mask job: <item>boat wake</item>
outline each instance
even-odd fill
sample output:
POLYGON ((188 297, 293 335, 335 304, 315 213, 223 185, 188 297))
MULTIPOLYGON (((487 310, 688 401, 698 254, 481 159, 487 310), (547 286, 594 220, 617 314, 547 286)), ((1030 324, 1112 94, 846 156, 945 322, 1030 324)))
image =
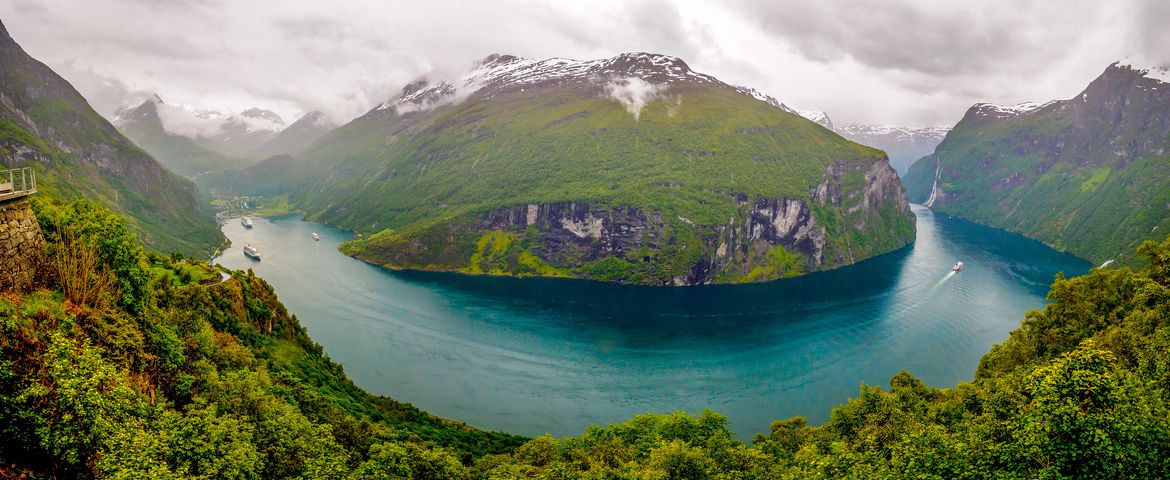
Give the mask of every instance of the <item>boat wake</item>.
POLYGON ((954 277, 958 272, 952 270, 946 274, 943 278, 938 281, 931 291, 932 292, 942 286, 946 282, 950 279, 954 277))

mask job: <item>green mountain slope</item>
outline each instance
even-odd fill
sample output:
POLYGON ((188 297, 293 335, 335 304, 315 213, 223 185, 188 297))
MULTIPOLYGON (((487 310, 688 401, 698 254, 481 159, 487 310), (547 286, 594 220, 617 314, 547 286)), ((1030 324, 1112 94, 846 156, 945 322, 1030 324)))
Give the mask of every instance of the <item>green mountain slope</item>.
POLYGON ((298 154, 304 151, 313 143, 337 127, 332 121, 321 112, 313 111, 306 114, 265 142, 248 153, 248 157, 263 160, 274 156, 286 154, 298 154))
POLYGON ((191 254, 205 255, 223 240, 210 213, 202 212, 193 184, 172 174, 103 119, 70 84, 46 66, 27 55, 0 24, 0 164, 4 167, 32 166, 37 170, 38 185, 42 191, 65 198, 88 198, 95 199, 130 218, 131 224, 148 246, 163 252, 179 251, 191 254))
POLYGON ((1159 71, 1119 63, 1112 65, 1075 98, 1040 105, 1005 107, 983 104, 973 106, 932 154, 913 164, 905 180, 911 201, 928 202, 932 194, 934 209, 1037 238, 1058 248, 1098 263, 1113 259, 1132 265, 1136 260, 1131 252, 1142 240, 1161 237, 1170 227, 1170 83, 1156 78, 1159 71))
POLYGON ((646 54, 629 54, 586 62, 557 59, 538 61, 491 55, 460 83, 411 84, 400 96, 321 138, 304 154, 271 159, 251 169, 236 187, 263 194, 289 193, 291 202, 317 219, 366 234, 346 248, 360 258, 393 268, 418 268, 515 275, 562 275, 628 283, 685 285, 715 282, 761 281, 845 265, 907 245, 913 238, 913 220, 898 180, 882 152, 847 141, 828 130, 705 75, 695 73, 677 58, 646 54))
POLYGON ((123 109, 119 112, 115 122, 119 130, 171 171, 189 178, 193 178, 205 173, 222 171, 232 166, 234 162, 225 156, 204 147, 195 140, 187 137, 167 132, 164 127, 158 111, 158 105, 163 103, 159 97, 155 96, 136 107, 123 109))

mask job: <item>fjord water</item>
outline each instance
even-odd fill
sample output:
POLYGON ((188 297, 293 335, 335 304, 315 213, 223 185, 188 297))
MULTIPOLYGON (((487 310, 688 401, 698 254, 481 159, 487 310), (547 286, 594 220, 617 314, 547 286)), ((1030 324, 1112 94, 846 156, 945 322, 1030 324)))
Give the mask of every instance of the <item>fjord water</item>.
POLYGON ((918 231, 915 245, 847 268, 764 284, 675 288, 633 287, 563 279, 521 279, 424 272, 387 271, 344 256, 335 247, 350 234, 292 217, 257 219, 254 230, 229 221, 222 229, 235 245, 217 261, 233 269, 251 268, 273 285, 281 300, 360 387, 478 427, 527 435, 581 433, 587 425, 622 421, 637 413, 712 408, 730 418, 732 428, 745 438, 767 430, 771 421, 801 414, 817 424, 827 419, 832 406, 856 395, 862 383, 884 385, 903 368, 936 387, 971 379, 980 357, 1017 327, 1028 309, 1043 307, 1046 290, 1057 272, 1078 276, 1091 265, 1023 237, 941 215, 915 205, 918 231), (250 261, 239 249, 249 242, 263 251, 263 262, 250 261), (961 259, 967 267, 952 274, 951 266, 961 259))

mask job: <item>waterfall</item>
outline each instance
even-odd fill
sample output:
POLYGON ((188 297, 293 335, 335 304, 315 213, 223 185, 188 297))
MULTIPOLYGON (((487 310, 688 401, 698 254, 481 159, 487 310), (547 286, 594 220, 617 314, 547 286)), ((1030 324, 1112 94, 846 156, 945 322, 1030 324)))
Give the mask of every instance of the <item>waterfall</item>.
POLYGON ((925 204, 925 207, 931 208, 936 200, 938 189, 938 182, 941 172, 941 160, 937 156, 935 157, 936 163, 936 172, 934 178, 930 195, 925 204))

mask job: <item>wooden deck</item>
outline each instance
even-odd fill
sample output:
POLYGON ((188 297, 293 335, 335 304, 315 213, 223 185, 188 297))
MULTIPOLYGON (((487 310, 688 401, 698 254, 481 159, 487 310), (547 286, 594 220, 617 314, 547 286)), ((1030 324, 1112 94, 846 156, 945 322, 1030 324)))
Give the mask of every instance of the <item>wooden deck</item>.
POLYGON ((0 201, 4 201, 27 196, 36 193, 36 182, 35 173, 31 167, 25 167, 16 169, 0 170, 0 201))

